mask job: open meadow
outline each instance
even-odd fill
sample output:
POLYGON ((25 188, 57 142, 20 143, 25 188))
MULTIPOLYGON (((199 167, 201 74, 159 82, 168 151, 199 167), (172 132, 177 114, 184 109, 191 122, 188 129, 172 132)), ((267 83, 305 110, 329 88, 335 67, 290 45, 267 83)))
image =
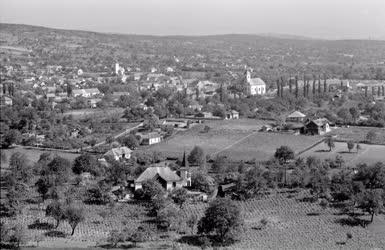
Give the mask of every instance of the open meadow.
MULTIPOLYGON (((357 225, 349 225, 346 215, 339 215, 338 210, 330 207, 323 209, 316 203, 311 203, 300 201, 305 196, 302 192, 297 194, 285 193, 272 194, 266 197, 258 199, 252 199, 244 202, 236 201, 242 210, 242 214, 245 224, 242 231, 240 240, 226 249, 382 249, 385 245, 385 237, 381 237, 385 232, 385 215, 376 216, 374 223, 365 228, 357 225), (353 237, 344 244, 347 233, 351 233, 353 237), (267 221, 266 225, 261 227, 261 219, 267 221)), ((40 235, 45 235, 40 245, 44 247, 56 246, 61 242, 64 246, 83 247, 92 247, 96 245, 106 245, 106 238, 111 230, 127 227, 134 229, 142 222, 152 227, 151 218, 147 216, 144 208, 140 204, 131 203, 129 204, 119 204, 114 208, 106 206, 86 206, 87 216, 86 221, 78 226, 74 236, 69 236, 70 228, 66 222, 61 223, 57 229, 53 229, 54 220, 44 216, 44 211, 35 204, 29 205, 20 216, 13 220, 5 219, 6 223, 13 224, 19 223, 28 228, 27 233, 31 240, 30 245, 35 244, 33 239, 40 235)), ((138 243, 137 248, 168 249, 177 244, 183 249, 199 249, 191 244, 191 232, 187 227, 184 234, 159 232, 150 241, 143 243, 138 243)), ((200 219, 208 203, 185 204, 182 212, 187 216, 195 213, 200 219)))
POLYGON ((335 159, 338 155, 342 157, 346 163, 354 167, 356 164, 363 163, 371 164, 377 162, 385 162, 385 145, 360 144, 361 148, 358 152, 355 148, 349 153, 346 142, 335 142, 335 147, 330 153, 328 147, 325 143, 321 143, 301 154, 300 157, 305 158, 310 156, 314 156, 323 159, 335 159))
POLYGON ((207 154, 211 156, 218 155, 227 155, 233 160, 249 160, 256 159, 259 161, 267 160, 272 157, 276 149, 283 145, 289 146, 297 153, 309 147, 321 139, 319 136, 306 136, 300 135, 296 136, 291 134, 258 132, 264 124, 269 123, 264 121, 248 119, 240 120, 208 121, 204 124, 195 125, 190 129, 184 132, 180 132, 171 138, 160 143, 146 148, 146 150, 163 152, 166 156, 179 157, 184 151, 189 152, 195 146, 199 146, 203 148, 207 154), (204 126, 210 126, 209 132, 203 132, 204 126))

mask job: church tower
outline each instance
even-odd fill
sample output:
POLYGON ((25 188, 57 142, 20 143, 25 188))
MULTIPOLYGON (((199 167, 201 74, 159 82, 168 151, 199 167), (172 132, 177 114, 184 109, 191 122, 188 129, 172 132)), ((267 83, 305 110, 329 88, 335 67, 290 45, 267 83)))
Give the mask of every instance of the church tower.
POLYGON ((246 82, 249 83, 250 83, 251 79, 251 74, 249 70, 246 70, 245 74, 246 78, 246 82))
POLYGON ((188 160, 185 151, 184 152, 183 157, 180 169, 177 172, 177 173, 183 180, 183 186, 191 186, 191 174, 190 172, 188 160))

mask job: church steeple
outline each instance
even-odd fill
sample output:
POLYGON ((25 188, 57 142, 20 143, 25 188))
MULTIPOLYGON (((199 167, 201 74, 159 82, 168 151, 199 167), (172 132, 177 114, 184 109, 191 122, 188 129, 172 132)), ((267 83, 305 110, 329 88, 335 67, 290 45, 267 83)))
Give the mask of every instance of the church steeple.
POLYGON ((181 165, 181 167, 186 168, 190 167, 189 166, 186 154, 185 150, 183 156, 183 157, 181 165))
POLYGON ((187 158, 186 152, 184 150, 183 158, 182 160, 181 167, 178 172, 179 172, 179 176, 183 179, 184 185, 182 186, 186 186, 190 187, 191 185, 191 174, 189 168, 189 164, 187 158))
POLYGON ((181 166, 187 168, 189 167, 189 164, 187 158, 185 150, 184 152, 181 166))
POLYGON ((247 69, 245 73, 246 78, 246 82, 249 83, 250 83, 251 78, 251 74, 249 70, 247 69))

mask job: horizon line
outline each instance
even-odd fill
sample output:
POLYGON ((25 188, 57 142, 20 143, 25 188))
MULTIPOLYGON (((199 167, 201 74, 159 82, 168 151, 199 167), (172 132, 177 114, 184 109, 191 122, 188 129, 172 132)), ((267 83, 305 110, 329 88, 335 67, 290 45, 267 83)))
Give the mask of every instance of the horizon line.
POLYGON ((302 35, 297 34, 279 33, 270 32, 254 33, 225 33, 203 34, 189 34, 191 35, 183 34, 167 34, 169 35, 161 34, 147 34, 131 33, 117 32, 99 31, 83 29, 77 29, 56 27, 40 25, 32 24, 20 23, 16 23, 0 22, 0 24, 11 25, 21 25, 41 28, 57 30, 68 31, 75 31, 95 33, 101 34, 112 35, 150 36, 153 37, 164 37, 162 38, 171 37, 204 37, 217 36, 234 35, 257 36, 274 38, 286 40, 312 40, 335 41, 385 41, 385 36, 384 38, 378 37, 370 38, 372 37, 364 38, 324 38, 302 35))

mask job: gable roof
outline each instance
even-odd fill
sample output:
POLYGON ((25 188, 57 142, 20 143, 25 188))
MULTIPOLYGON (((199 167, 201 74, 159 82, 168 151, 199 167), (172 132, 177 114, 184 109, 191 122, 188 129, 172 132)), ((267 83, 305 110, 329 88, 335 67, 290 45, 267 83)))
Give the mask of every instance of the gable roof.
POLYGON ((134 181, 137 182, 144 182, 144 181, 152 179, 157 176, 157 175, 163 179, 168 182, 173 182, 180 181, 183 179, 175 173, 168 167, 149 167, 134 181))
POLYGON ((249 85, 250 84, 252 86, 264 86, 266 85, 264 81, 260 78, 251 78, 250 81, 249 85))
POLYGON ((307 116, 302 113, 298 111, 295 111, 291 113, 288 117, 289 118, 303 118, 307 116))
POLYGON ((132 150, 127 147, 120 147, 116 148, 113 148, 105 153, 105 155, 119 156, 124 154, 127 155, 131 154, 132 150))
POLYGON ((309 121, 307 125, 311 123, 313 123, 319 127, 320 127, 328 123, 329 123, 328 119, 324 118, 321 118, 317 119, 309 121))
POLYGON ((142 133, 141 138, 144 139, 160 138, 161 136, 159 133, 155 132, 149 132, 151 133, 143 134, 142 133))

